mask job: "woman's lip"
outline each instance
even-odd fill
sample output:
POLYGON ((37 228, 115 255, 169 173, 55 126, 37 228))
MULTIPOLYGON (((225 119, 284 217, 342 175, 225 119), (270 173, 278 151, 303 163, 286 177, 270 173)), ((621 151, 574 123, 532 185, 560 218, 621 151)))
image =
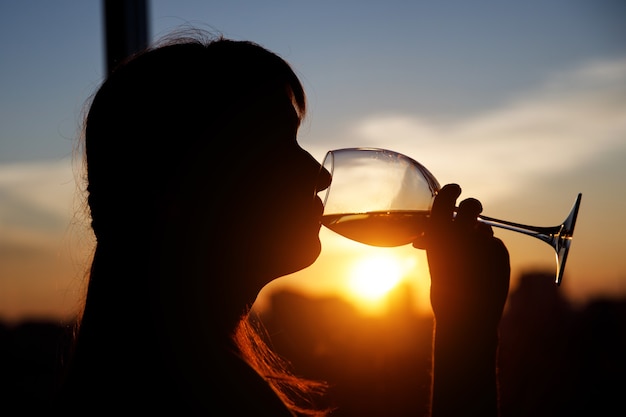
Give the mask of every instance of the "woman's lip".
POLYGON ((319 196, 316 196, 314 199, 315 208, 315 212, 318 218, 319 217, 321 219, 324 210, 324 206, 319 196))

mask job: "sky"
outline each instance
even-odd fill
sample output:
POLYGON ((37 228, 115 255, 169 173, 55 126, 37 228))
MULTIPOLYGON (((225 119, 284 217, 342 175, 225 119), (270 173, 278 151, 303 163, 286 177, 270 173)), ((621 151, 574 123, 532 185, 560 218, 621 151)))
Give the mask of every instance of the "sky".
MULTIPOLYGON (((234 38, 254 41, 281 55, 293 66, 307 90, 310 110, 298 141, 321 162, 326 150, 354 146, 376 146, 403 152, 427 166, 443 184, 456 181, 463 189, 462 198, 471 196, 482 200, 486 215, 538 226, 558 225, 564 219, 579 192, 584 196, 561 291, 577 303, 597 296, 626 296, 626 225, 621 216, 626 210, 626 30, 626 3, 620 0, 434 1, 253 1, 151 0, 148 4, 151 41, 183 27, 196 27, 234 38)), ((92 240, 78 231, 85 222, 77 189, 80 172, 74 151, 86 102, 104 78, 104 39, 101 1, 0 0, 0 317, 16 319, 27 316, 66 315, 74 311, 82 292, 83 274, 92 240)), ((285 286, 322 294, 344 291, 360 259, 393 258, 424 309, 427 305, 428 280, 424 254, 409 247, 386 249, 365 247, 321 229, 323 252, 314 266, 269 285, 266 293, 285 286)), ((555 269, 553 249, 533 238, 496 229, 510 250, 514 285, 519 274, 536 268, 555 269)))

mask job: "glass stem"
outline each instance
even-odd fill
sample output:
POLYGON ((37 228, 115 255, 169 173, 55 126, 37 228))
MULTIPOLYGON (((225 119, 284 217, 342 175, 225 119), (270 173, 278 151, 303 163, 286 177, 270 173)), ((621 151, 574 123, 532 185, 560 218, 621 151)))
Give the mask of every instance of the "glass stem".
POLYGON ((482 215, 478 215, 479 220, 492 226, 497 227, 531 236, 539 239, 549 244, 550 246, 554 247, 563 225, 548 227, 532 226, 498 219, 482 215))

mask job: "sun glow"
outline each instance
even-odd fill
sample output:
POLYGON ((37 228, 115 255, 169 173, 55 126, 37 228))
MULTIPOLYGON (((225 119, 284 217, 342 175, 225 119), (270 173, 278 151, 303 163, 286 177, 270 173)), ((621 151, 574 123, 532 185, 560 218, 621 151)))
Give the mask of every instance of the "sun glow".
POLYGON ((384 308, 386 301, 386 296, 404 279, 406 274, 410 268, 414 267, 415 260, 401 259, 396 256, 390 255, 376 255, 372 256, 364 257, 356 261, 350 272, 347 283, 347 288, 350 298, 357 303, 359 307, 371 313, 379 312, 384 308))

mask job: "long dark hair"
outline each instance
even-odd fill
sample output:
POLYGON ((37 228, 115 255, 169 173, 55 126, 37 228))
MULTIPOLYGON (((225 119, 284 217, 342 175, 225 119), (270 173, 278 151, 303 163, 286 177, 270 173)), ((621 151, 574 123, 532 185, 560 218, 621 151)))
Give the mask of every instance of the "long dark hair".
MULTIPOLYGON (((124 62, 104 82, 90 104, 84 127, 84 150, 88 205, 92 228, 97 240, 88 283, 87 297, 82 314, 77 324, 78 334, 75 346, 75 358, 80 360, 81 346, 98 344, 105 351, 105 345, 116 343, 105 335, 113 331, 123 340, 125 332, 117 327, 130 311, 145 311, 146 317, 133 317, 139 322, 149 324, 125 330, 135 338, 138 331, 147 343, 159 344, 160 330, 147 316, 159 308, 149 301, 150 297, 136 297, 151 289, 150 276, 139 269, 134 259, 143 254, 134 242, 134 237, 149 235, 153 223, 159 221, 158 200, 181 180, 174 173, 182 171, 185 161, 206 143, 196 139, 212 128, 212 120, 228 123, 229 114, 242 105, 241 101, 278 91, 289 95, 301 120, 306 113, 306 100, 304 90, 296 74, 282 58, 253 42, 228 40, 220 36, 213 37, 198 31, 191 34, 171 36, 124 62), (153 138, 184 138, 186 144, 173 146, 165 141, 149 141, 153 138), (139 154, 142 160, 141 170, 134 167, 139 154), (116 91, 124 91, 123 100, 116 100, 116 91), (164 169, 159 165, 172 160, 170 169, 164 169), (117 265, 108 265, 113 253, 117 265), (126 174, 133 171, 132 184, 126 174), (129 266, 119 271, 125 260, 129 266), (165 78, 176 82, 162 83, 165 78)), ((290 364, 269 348, 261 322, 249 313, 242 316, 233 336, 234 345, 242 358, 262 376, 294 414, 305 416, 322 416, 328 413, 312 406, 312 401, 325 391, 325 383, 296 377, 290 370, 290 364)), ((212 143, 217 153, 233 145, 212 143)), ((104 357, 100 363, 91 366, 104 368, 108 364, 104 357)))

